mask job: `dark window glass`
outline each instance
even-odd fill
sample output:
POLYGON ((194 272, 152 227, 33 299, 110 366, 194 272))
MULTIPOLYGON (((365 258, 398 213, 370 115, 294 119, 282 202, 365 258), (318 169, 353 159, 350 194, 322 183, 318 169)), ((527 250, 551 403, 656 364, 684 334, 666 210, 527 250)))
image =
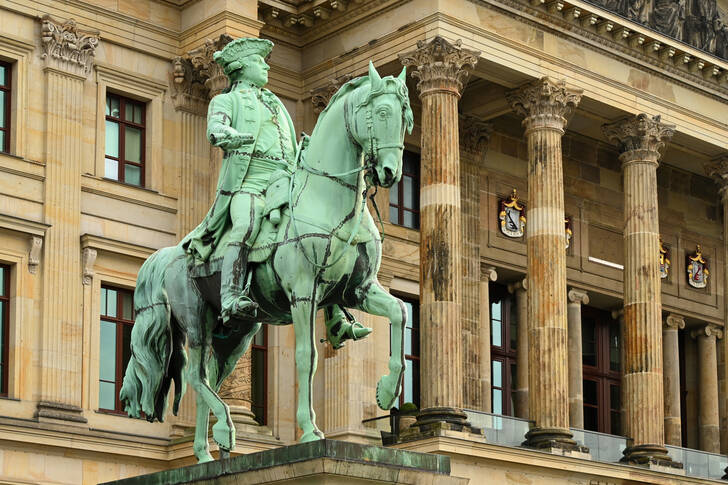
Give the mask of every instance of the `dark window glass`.
POLYGON ((621 353, 620 330, 618 321, 612 319, 610 313, 586 306, 582 310, 582 333, 583 389, 584 429, 612 434, 621 434, 621 396, 620 392, 621 374, 621 353))
POLYGON ((419 305, 417 300, 399 297, 403 301, 407 311, 408 316, 408 320, 405 326, 404 338, 405 360, 406 367, 403 379, 403 387, 399 399, 400 408, 404 403, 411 402, 419 408, 420 404, 420 347, 419 324, 419 305))
POLYGON ((99 373, 99 410, 122 413, 123 409, 119 398, 124 372, 131 356, 131 333, 134 321, 133 300, 133 291, 124 289, 102 286, 101 291, 99 373))
POLYGON ((515 301, 513 295, 508 292, 506 286, 493 284, 491 288, 490 313, 491 323, 491 359, 492 410, 493 414, 513 415, 514 410, 513 401, 513 392, 516 388, 517 368, 516 364, 517 320, 515 301))
POLYGON ((144 103, 113 94, 107 94, 106 101, 105 134, 105 177, 132 185, 143 186, 144 182, 145 123, 145 108, 144 103))
POLYGON ((0 152, 9 152, 10 138, 10 116, 11 94, 11 64, 0 61, 0 152))
POLYGON ((5 265, 0 265, 0 360, 0 395, 4 396, 8 396, 8 380, 9 332, 10 282, 10 267, 5 265))
POLYGON ((254 418, 259 424, 263 425, 267 424, 267 357, 268 337, 267 326, 263 325, 254 338, 251 349, 251 406, 254 418))
POLYGON ((415 229, 419 228, 419 188, 420 178, 419 173, 420 159, 420 155, 411 151, 405 150, 403 154, 402 176, 400 181, 391 187, 389 192, 390 198, 389 210, 390 222, 402 226, 415 229))

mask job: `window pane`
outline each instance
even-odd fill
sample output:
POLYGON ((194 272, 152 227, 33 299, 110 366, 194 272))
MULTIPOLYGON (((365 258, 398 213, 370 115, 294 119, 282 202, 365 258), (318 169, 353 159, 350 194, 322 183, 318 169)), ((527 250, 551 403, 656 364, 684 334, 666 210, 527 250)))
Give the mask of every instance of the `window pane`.
POLYGON ((133 121, 138 124, 142 124, 143 123, 142 116, 142 109, 141 105, 135 105, 134 108, 134 117, 133 121))
POLYGON ((107 158, 105 160, 105 172, 104 177, 115 180, 119 180, 118 165, 119 161, 107 158))
POLYGON ((610 331, 610 370, 619 372, 621 369, 621 359, 620 350, 621 346, 620 339, 620 331, 618 325, 610 325, 609 329, 610 331))
POLYGON ((408 211, 404 211, 403 214, 403 221, 402 225, 405 227, 412 228, 416 228, 417 226, 415 222, 416 217, 413 213, 408 211))
POLYGON ((502 326, 501 322, 497 320, 493 320, 491 326, 492 346, 502 347, 502 326))
MULTIPOLYGON (((106 155, 114 157, 119 157, 119 125, 115 122, 107 120, 105 122, 105 133, 106 155)), ((108 169, 107 171, 107 177, 108 175, 108 169)))
POLYGON ((107 289, 107 311, 106 315, 110 317, 117 318, 117 291, 112 289, 107 289))
POLYGON ((4 91, 0 91, 0 128, 6 128, 5 113, 5 102, 6 92, 4 91))
POLYGON ((390 204, 395 205, 399 205, 398 192, 399 184, 396 184, 389 188, 389 196, 390 204))
POLYGON ((411 328, 413 328, 414 324, 413 306, 411 302, 407 301, 403 301, 408 317, 406 325, 406 327, 411 328))
POLYGON ((511 363, 509 367, 510 367, 510 385, 511 391, 515 391, 518 387, 517 380, 517 366, 515 363, 511 363))
POLYGON ((6 282, 5 284, 6 274, 6 269, 2 267, 0 267, 0 296, 6 296, 5 294, 5 290, 6 282))
POLYGON ((5 135, 5 131, 0 131, 0 151, 5 151, 5 140, 6 136, 5 135))
POLYGON ((583 380, 583 401, 587 404, 598 405, 597 382, 590 380, 583 380))
POLYGON ((107 289, 105 288, 101 288, 101 305, 100 314, 103 316, 107 315, 107 289))
POLYGON ((398 216, 398 211, 396 207, 394 207, 390 206, 389 219, 390 223, 395 224, 400 224, 400 222, 398 216))
POLYGON ((589 320, 584 320, 582 323, 582 359, 583 365, 592 366, 596 366, 597 362, 596 349, 596 344, 595 325, 593 321, 589 320))
POLYGON ((115 410, 115 384, 106 382, 100 382, 99 393, 99 408, 102 409, 115 410))
POLYGON ((503 406, 502 391, 499 389, 493 389, 492 394, 492 402, 493 414, 503 414, 503 406))
POLYGON ((124 179, 125 183, 133 185, 141 185, 141 167, 129 164, 125 164, 125 172, 124 179))
POLYGON ((122 303, 122 307, 121 318, 127 320, 133 320, 133 294, 130 292, 121 292, 122 303))
POLYGON ((413 181, 412 177, 408 176, 402 176, 403 188, 403 204, 405 208, 413 209, 417 206, 414 205, 414 190, 413 181))
POLYGON ((261 328, 255 335, 253 340, 253 344, 257 346, 265 346, 265 329, 261 328))
POLYGON ((125 121, 133 121, 133 116, 134 106, 132 102, 126 101, 125 104, 124 117, 125 121))
POLYGON ((491 305, 491 320, 502 320, 501 313, 501 300, 494 302, 491 305))
POLYGON ((620 387, 617 385, 610 385, 610 408, 613 410, 621 410, 621 398, 620 387))
POLYGON ((503 387, 502 361, 492 360, 492 378, 493 386, 499 388, 503 387))
POLYGON ((402 398, 403 402, 412 402, 413 395, 414 389, 414 377, 413 366, 411 365, 412 361, 407 359, 403 380, 403 393, 402 398))
POLYGON ((610 433, 613 435, 622 435, 621 424, 621 413, 617 411, 610 411, 610 433))
POLYGON ((101 380, 114 382, 116 375, 116 324, 112 322, 102 321, 100 323, 100 328, 99 377, 101 380))
POLYGON ((404 337, 404 351, 405 355, 412 355, 412 329, 408 327, 405 328, 404 337))
POLYGON ((106 115, 111 116, 118 118, 120 116, 119 109, 119 98, 107 95, 106 102, 106 115))
POLYGON ((584 429, 594 431, 598 431, 598 412, 597 408, 588 406, 584 406, 584 429))
POLYGON ((7 83, 7 69, 4 65, 0 65, 0 85, 6 85, 7 83))
POLYGON ((142 141, 141 140, 141 130, 133 127, 125 126, 125 160, 135 162, 141 162, 142 141))

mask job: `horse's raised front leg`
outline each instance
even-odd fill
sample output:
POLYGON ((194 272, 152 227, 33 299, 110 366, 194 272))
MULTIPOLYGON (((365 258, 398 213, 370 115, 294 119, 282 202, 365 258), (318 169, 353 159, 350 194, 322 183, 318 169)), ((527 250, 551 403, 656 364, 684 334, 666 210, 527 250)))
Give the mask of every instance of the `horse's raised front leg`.
POLYGON ((379 407, 385 410, 391 409, 399 395, 401 390, 401 382, 405 367, 404 358, 403 336, 407 318, 407 311, 403 302, 390 294, 375 280, 363 292, 363 297, 357 308, 367 313, 389 318, 391 325, 391 353, 389 361, 389 374, 381 377, 377 385, 376 397, 379 407))
POLYGON ((295 334, 295 355, 298 384, 298 403, 296 416, 298 425, 303 432, 300 442, 305 442, 323 439, 325 435, 316 427, 316 416, 313 407, 313 380, 317 366, 317 353, 315 345, 315 320, 317 308, 315 290, 305 296, 293 294, 291 300, 291 312, 295 334))

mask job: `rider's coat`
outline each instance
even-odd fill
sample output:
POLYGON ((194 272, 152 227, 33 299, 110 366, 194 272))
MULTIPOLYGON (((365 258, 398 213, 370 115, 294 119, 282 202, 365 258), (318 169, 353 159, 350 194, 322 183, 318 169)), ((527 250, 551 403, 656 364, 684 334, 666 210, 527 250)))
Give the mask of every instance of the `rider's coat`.
POLYGON ((291 165, 295 156, 295 132, 293 123, 285 107, 279 99, 268 90, 254 87, 248 87, 217 95, 211 100, 208 111, 207 135, 211 142, 215 144, 214 134, 222 132, 227 125, 242 134, 251 134, 254 139, 253 143, 243 145, 234 149, 225 150, 213 205, 204 219, 184 240, 183 244, 188 253, 192 255, 197 263, 207 261, 219 242, 230 222, 230 203, 233 195, 242 189, 260 193, 265 190, 265 186, 260 186, 267 171, 272 174, 281 163, 291 165), (283 159, 278 164, 269 162, 276 161, 279 157, 283 159), (254 177, 246 178, 250 171, 254 173, 254 177), (252 160, 254 170, 250 170, 252 160))

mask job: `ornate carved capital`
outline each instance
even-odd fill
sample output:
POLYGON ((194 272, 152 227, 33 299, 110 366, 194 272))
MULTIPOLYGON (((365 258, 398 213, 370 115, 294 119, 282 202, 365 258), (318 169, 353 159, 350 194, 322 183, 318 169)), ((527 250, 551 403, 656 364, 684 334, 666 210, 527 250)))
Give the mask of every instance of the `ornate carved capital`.
POLYGON ((704 166, 706 174, 710 177, 713 178, 718 185, 720 193, 724 200, 724 202, 728 200, 728 174, 728 155, 722 155, 704 166))
POLYGON ((522 279, 511 283, 507 286, 509 293, 513 294, 517 291, 527 291, 528 289, 527 276, 522 279))
POLYGON ((579 289, 575 288, 571 288, 568 292, 567 296, 569 302, 581 305, 585 305, 589 304, 589 298, 588 293, 584 290, 579 289))
POLYGON ((327 84, 311 91, 312 98, 311 98, 314 108, 314 112, 317 114, 321 112, 325 109, 333 95, 347 82, 353 78, 350 74, 345 74, 329 80, 327 84))
POLYGON ((78 29, 74 20, 70 19, 62 23, 45 14, 41 19, 41 41, 42 49, 41 58, 46 60, 46 65, 86 77, 92 69, 96 47, 98 46, 100 33, 96 31, 87 31, 78 29))
POLYGON ((82 257, 82 266, 83 270, 82 275, 82 283, 87 286, 91 284, 95 273, 94 270, 94 266, 97 255, 96 249, 90 248, 83 248, 82 257))
POLYGON ((460 145, 463 150, 474 153, 480 153, 484 154, 487 150, 490 137, 493 131, 493 124, 481 120, 475 116, 465 115, 459 116, 459 127, 460 145))
POLYGON ((568 118, 578 106, 583 91, 579 89, 567 88, 565 80, 554 80, 548 77, 544 77, 528 83, 506 93, 507 102, 515 112, 524 118, 523 124, 527 132, 533 129, 554 129, 562 131, 566 125, 568 118))
POLYGON ((43 238, 39 236, 30 236, 30 245, 28 257, 28 271, 32 274, 36 274, 40 263, 40 259, 43 243, 43 238))
POLYGON ((497 279, 497 272, 495 267, 491 266, 481 266, 481 270, 480 279, 481 282, 488 282, 493 281, 494 283, 497 279))
POLYGON ((694 330, 690 332, 692 338, 705 337, 703 338, 715 337, 720 340, 723 336, 723 329, 713 324, 707 324, 694 330))
POLYGON ((412 66, 416 68, 411 72, 413 77, 419 79, 417 86, 421 97, 434 92, 450 92, 460 97, 468 71, 465 66, 475 67, 481 52, 462 48, 462 41, 458 40, 452 43, 439 36, 428 42, 423 40, 418 41, 416 50, 399 55, 400 61, 404 66, 412 66))
POLYGON ((685 321, 683 316, 671 313, 665 318, 664 325, 666 329, 674 329, 676 330, 685 328, 685 321))
POLYGON ((652 117, 644 113, 615 121, 602 126, 602 132, 609 141, 617 145, 621 153, 620 160, 624 163, 635 161, 647 161, 657 163, 660 156, 659 151, 674 133, 676 126, 662 123, 660 115, 652 117))
POLYGON ((618 308, 611 311, 611 316, 613 320, 617 320, 621 323, 624 323, 624 308, 618 308))
POLYGON ((233 40, 231 36, 223 34, 216 39, 207 39, 201 46, 173 59, 170 84, 172 88, 172 95, 176 108, 191 111, 197 113, 204 113, 210 99, 224 90, 228 84, 228 80, 223 71, 221 66, 214 61, 213 56, 214 52, 220 50, 228 43, 233 40))

